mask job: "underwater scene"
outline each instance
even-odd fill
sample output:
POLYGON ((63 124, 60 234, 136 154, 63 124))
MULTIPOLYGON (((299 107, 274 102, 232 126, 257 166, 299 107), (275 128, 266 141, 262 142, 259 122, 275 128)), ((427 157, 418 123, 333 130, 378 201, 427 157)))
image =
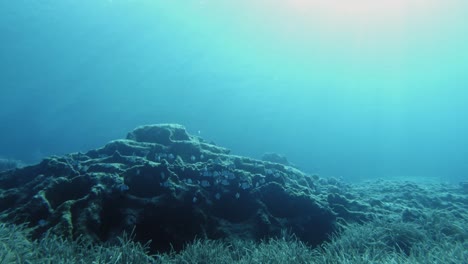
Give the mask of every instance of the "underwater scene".
POLYGON ((237 0, 17 0, 0 2, 0 263, 331 263, 468 263, 468 44, 468 2, 461 0, 237 0))

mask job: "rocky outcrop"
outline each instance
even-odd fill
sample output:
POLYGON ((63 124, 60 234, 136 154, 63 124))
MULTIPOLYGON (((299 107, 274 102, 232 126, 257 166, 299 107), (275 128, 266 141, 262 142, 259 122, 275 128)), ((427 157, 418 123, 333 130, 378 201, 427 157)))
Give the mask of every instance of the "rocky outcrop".
MULTIPOLYGON (((39 238, 47 231, 69 238, 83 237, 98 242, 116 240, 124 231, 133 232, 136 240, 143 242, 151 241, 150 247, 154 251, 167 251, 173 248, 177 250, 195 238, 226 239, 237 238, 255 240, 279 236, 284 229, 295 234, 299 239, 313 246, 326 241, 335 229, 335 222, 364 222, 377 218, 386 219, 390 218, 402 222, 431 222, 434 218, 433 211, 442 212, 449 210, 466 219, 468 200, 465 183, 455 187, 440 185, 422 187, 414 183, 380 181, 351 186, 333 178, 321 178, 315 175, 307 175, 274 155, 265 160, 258 160, 230 154, 229 150, 189 134, 182 125, 165 124, 138 127, 127 135, 126 139, 112 141, 103 147, 86 153, 75 153, 59 157, 48 157, 38 164, 0 172, 0 220, 18 223, 28 222, 35 238, 39 238)), ((447 227, 447 234, 453 233, 453 227, 447 227)))
POLYGON ((283 229, 294 233, 299 239, 312 245, 320 244, 333 232, 335 219, 340 213, 333 212, 332 207, 340 208, 345 216, 353 215, 338 205, 343 198, 338 194, 328 195, 331 184, 316 177, 310 176, 288 165, 231 155, 228 149, 209 143, 198 137, 188 134, 183 126, 170 124, 137 127, 125 139, 112 141, 103 147, 86 153, 75 153, 59 157, 50 157, 35 165, 0 173, 0 212, 2 221, 29 222, 37 238, 47 230, 66 237, 84 236, 95 241, 112 241, 125 231, 133 231, 137 240, 144 242, 151 240, 151 249, 157 251, 177 250, 196 237, 216 239, 225 238, 262 239, 279 235, 283 229))

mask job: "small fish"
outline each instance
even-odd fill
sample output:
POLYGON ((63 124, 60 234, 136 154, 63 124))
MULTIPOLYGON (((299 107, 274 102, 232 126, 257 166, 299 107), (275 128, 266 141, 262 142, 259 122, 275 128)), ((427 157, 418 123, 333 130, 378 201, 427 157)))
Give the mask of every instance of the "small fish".
POLYGON ((204 187, 210 187, 211 186, 210 182, 209 182, 206 180, 202 180, 201 182, 201 186, 204 187))
POLYGON ((244 182, 238 185, 244 190, 249 189, 251 186, 248 182, 244 182))
POLYGON ((229 181, 228 181, 225 179, 224 178, 221 182, 221 184, 225 186, 229 186, 230 185, 229 181))
POLYGON ((48 222, 46 220, 42 219, 41 218, 38 222, 38 226, 42 227, 48 224, 48 222))
POLYGON ((121 192, 128 191, 129 190, 129 186, 125 184, 121 184, 120 186, 119 184, 119 189, 121 192))

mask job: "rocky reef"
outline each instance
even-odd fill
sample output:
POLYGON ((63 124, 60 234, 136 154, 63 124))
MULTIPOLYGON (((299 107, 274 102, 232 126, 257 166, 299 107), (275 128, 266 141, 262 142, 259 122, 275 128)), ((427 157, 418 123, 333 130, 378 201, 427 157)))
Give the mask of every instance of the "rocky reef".
MULTIPOLYGON (((196 238, 223 239, 239 238, 257 241, 263 239, 280 235, 283 230, 293 233, 302 241, 313 246, 326 241, 335 229, 337 219, 362 222, 393 210, 384 203, 385 197, 365 199, 341 182, 333 178, 325 179, 306 174, 291 166, 275 162, 231 155, 229 150, 189 134, 183 126, 172 124, 140 126, 127 135, 126 139, 115 140, 100 148, 91 151, 47 158, 36 165, 0 172, 0 220, 6 222, 29 223, 35 237, 39 238, 47 231, 69 238, 84 237, 96 242, 115 241, 124 231, 133 232, 136 240, 143 242, 150 241, 151 251, 166 252, 172 249, 178 250, 196 238)), ((415 212, 396 208, 395 212, 408 220, 415 212)))
POLYGON ((172 247, 177 250, 196 237, 215 239, 225 238, 262 239, 279 235, 283 229, 294 233, 302 240, 314 245, 323 242, 334 229, 334 223, 337 216, 330 206, 324 191, 320 187, 319 178, 309 176, 294 168, 282 164, 231 155, 228 149, 206 142, 201 138, 188 134, 183 126, 171 124, 140 126, 127 135, 126 139, 112 141, 103 147, 86 153, 75 153, 59 157, 50 157, 35 165, 0 173, 0 211, 2 221, 28 222, 37 237, 48 230, 66 237, 84 236, 96 241, 106 241, 115 239, 125 231, 133 231, 136 239, 143 242, 151 240, 151 249, 159 251, 167 251, 172 247))

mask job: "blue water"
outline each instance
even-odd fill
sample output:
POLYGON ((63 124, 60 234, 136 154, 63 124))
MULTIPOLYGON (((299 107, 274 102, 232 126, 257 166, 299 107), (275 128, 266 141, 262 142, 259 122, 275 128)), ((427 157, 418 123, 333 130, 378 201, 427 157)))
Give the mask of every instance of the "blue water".
POLYGON ((356 0, 355 4, 333 1, 156 1, 144 1, 0 0, 0 156, 34 162, 47 155, 84 151, 101 146, 111 140, 125 137, 126 133, 138 125, 154 123, 181 123, 192 133, 231 149, 235 154, 259 157, 265 152, 279 152, 306 172, 353 181, 372 178, 396 178, 447 181, 468 180, 468 45, 468 5, 462 1, 378 1, 356 0))

